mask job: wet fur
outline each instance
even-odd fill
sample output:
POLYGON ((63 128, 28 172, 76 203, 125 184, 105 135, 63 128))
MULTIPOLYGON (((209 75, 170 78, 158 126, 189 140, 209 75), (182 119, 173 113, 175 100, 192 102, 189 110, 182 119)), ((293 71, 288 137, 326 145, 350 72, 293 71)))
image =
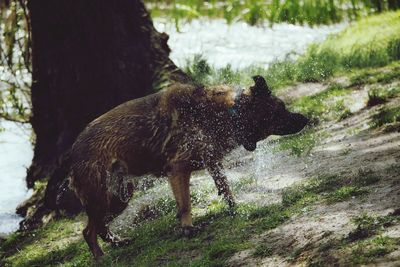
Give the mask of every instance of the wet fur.
MULTIPOLYGON (((136 189, 139 177, 144 174, 167 175, 178 206, 178 215, 185 230, 190 229, 192 225, 189 183, 191 171, 206 168, 213 178, 218 189, 230 206, 234 206, 234 201, 220 162, 228 152, 242 144, 249 150, 254 150, 256 142, 277 131, 282 123, 277 119, 288 114, 281 101, 271 95, 262 77, 261 84, 256 84, 247 91, 239 95, 229 86, 218 86, 206 88, 182 84, 177 84, 158 93, 124 103, 101 116, 89 124, 76 140, 71 150, 71 184, 86 210, 88 217, 88 224, 83 233, 92 253, 97 258, 104 254, 97 243, 98 235, 106 241, 118 244, 119 239, 108 230, 107 224, 125 209, 132 194, 136 189)), ((305 126, 301 125, 290 131, 296 132, 305 126)))
MULTIPOLYGON (((124 103, 91 122, 79 136, 73 146, 71 156, 71 184, 86 210, 89 218, 88 227, 84 230, 84 235, 94 255, 98 257, 103 255, 97 243, 97 233, 105 240, 107 235, 111 235, 106 226, 109 221, 124 210, 130 197, 136 186, 134 180, 123 186, 123 179, 127 174, 136 177, 148 173, 158 175, 167 174, 179 177, 171 180, 171 185, 178 199, 178 205, 183 206, 190 202, 188 194, 188 184, 191 171, 203 168, 211 161, 220 161, 224 155, 237 145, 232 138, 228 109, 234 105, 234 93, 231 88, 222 86, 205 89, 178 84, 161 92, 149 96, 124 103)), ((191 207, 181 207, 180 216, 188 216, 191 207)), ((219 183, 228 194, 227 185, 223 181, 219 183)), ((191 226, 191 221, 188 221, 186 226, 191 226)))

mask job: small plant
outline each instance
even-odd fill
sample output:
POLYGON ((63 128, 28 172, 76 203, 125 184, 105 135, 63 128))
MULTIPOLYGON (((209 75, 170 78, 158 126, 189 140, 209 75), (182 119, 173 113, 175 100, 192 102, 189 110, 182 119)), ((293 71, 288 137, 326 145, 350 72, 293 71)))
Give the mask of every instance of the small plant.
POLYGON ((388 254, 395 250, 397 247, 398 240, 387 236, 377 236, 375 238, 361 242, 352 250, 352 260, 353 264, 366 264, 372 262, 377 258, 388 254))
MULTIPOLYGON (((366 84, 382 83, 387 84, 400 77, 400 68, 398 64, 399 63, 394 63, 388 66, 388 68, 378 69, 368 69, 356 72, 355 74, 350 77, 350 86, 358 86, 366 84)), ((373 88, 376 89, 377 91, 377 88, 373 88)))
POLYGON ((377 128, 387 124, 398 122, 400 121, 400 107, 395 107, 391 108, 384 108, 380 110, 380 112, 372 116, 372 121, 371 119, 370 126, 373 128, 377 128))
POLYGON ((363 195, 369 192, 367 189, 363 189, 355 186, 344 186, 340 188, 329 194, 327 197, 328 202, 332 203, 333 202, 338 202, 346 200, 353 197, 363 195))
POLYGON ((204 59, 202 55, 198 54, 194 56, 193 60, 189 60, 186 62, 186 66, 184 68, 185 72, 189 75, 197 82, 201 84, 207 84, 209 77, 212 73, 212 69, 208 62, 204 59))
POLYGON ((361 169, 357 172, 359 173, 352 179, 352 183, 359 186, 368 186, 373 184, 376 183, 382 179, 375 173, 371 170, 365 169, 361 169))
POLYGON ((308 154, 316 144, 317 143, 317 139, 318 137, 314 130, 310 129, 300 134, 294 136, 282 137, 277 141, 277 145, 274 149, 278 151, 286 150, 290 150, 292 154, 297 156, 298 157, 308 154))
POLYGON ((241 83, 240 75, 239 71, 235 70, 234 71, 229 63, 227 66, 219 69, 215 71, 216 81, 213 81, 214 84, 218 84, 216 83, 223 84, 236 84, 236 85, 241 83))
POLYGON ((331 192, 342 186, 344 182, 344 178, 334 175, 325 175, 320 177, 311 179, 305 183, 298 184, 286 189, 282 193, 282 205, 287 206, 293 205, 299 203, 303 203, 312 202, 318 199, 318 194, 324 193, 331 192))
POLYGON ((389 216, 391 215, 378 217, 368 215, 365 213, 360 216, 353 219, 353 223, 357 226, 356 229, 349 233, 348 238, 349 241, 353 241, 366 238, 374 235, 378 233, 385 228, 391 226, 398 218, 395 216, 389 216))
POLYGON ((368 91, 368 99, 367 106, 370 107, 381 104, 387 102, 387 95, 383 94, 382 91, 377 88, 373 88, 368 91))
POLYGON ((350 110, 345 108, 343 102, 337 102, 334 104, 332 104, 336 102, 330 101, 333 97, 340 96, 346 93, 346 89, 342 85, 335 83, 331 83, 327 89, 321 92, 314 95, 302 97, 294 102, 292 105, 295 110, 308 116, 312 118, 319 119, 325 119, 331 117, 337 117, 338 112, 344 116, 347 115, 347 116, 351 114, 350 110), (337 114, 331 114, 335 112, 337 114))
POLYGON ((362 71, 350 77, 350 86, 359 86, 365 84, 371 83, 375 83, 376 81, 375 75, 369 71, 362 71))
POLYGON ((262 244, 258 246, 257 246, 254 252, 253 251, 253 256, 260 258, 262 258, 270 256, 273 254, 273 250, 271 246, 270 245, 262 244))
POLYGON ((322 81, 332 76, 334 72, 338 69, 338 65, 337 56, 336 52, 330 49, 319 50, 319 46, 315 45, 310 46, 310 47, 305 55, 301 57, 297 63, 297 80, 304 82, 317 82, 322 81))
POLYGON ((352 114, 352 113, 349 108, 344 105, 344 99, 337 101, 333 108, 336 114, 339 119, 339 120, 343 120, 351 116, 352 114))

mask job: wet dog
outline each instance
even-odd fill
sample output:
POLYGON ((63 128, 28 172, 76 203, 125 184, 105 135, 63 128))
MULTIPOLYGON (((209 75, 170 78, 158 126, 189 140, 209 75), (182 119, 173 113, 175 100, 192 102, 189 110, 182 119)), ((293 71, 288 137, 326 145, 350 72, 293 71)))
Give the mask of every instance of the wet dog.
POLYGON ((91 122, 78 137, 71 150, 71 185, 82 203, 88 216, 88 224, 82 233, 93 255, 97 258, 104 255, 97 241, 97 235, 106 241, 118 244, 119 239, 108 230, 107 223, 125 209, 132 194, 137 188, 140 176, 149 173, 168 176, 178 207, 178 215, 185 232, 189 232, 192 227, 191 206, 189 184, 191 173, 196 170, 207 169, 213 178, 219 192, 232 208, 235 204, 221 162, 224 156, 236 147, 241 146, 250 151, 255 150, 257 142, 266 138, 270 135, 280 135, 293 134, 302 130, 309 120, 302 115, 289 112, 281 100, 272 95, 264 78, 260 76, 255 76, 253 86, 242 92, 237 92, 229 86, 215 86, 207 88, 184 84, 178 84, 154 94, 127 102, 118 106, 91 122))

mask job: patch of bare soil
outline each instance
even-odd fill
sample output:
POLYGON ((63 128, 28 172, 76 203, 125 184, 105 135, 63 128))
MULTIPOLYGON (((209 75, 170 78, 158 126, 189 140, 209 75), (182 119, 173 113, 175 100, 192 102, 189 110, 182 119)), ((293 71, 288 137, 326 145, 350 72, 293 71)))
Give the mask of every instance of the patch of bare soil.
POLYGON ((326 89, 328 86, 327 84, 317 83, 299 83, 293 86, 290 86, 279 91, 278 94, 279 97, 286 101, 290 101, 298 98, 304 96, 310 96, 322 91, 326 89))

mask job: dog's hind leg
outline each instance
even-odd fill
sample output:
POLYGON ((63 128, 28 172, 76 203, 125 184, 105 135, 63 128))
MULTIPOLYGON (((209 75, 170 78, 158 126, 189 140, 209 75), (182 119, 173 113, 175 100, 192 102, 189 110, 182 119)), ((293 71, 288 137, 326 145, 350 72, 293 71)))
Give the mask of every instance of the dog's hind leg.
POLYGON ((235 201, 231 191, 228 183, 227 178, 223 171, 223 167, 221 163, 219 162, 215 162, 217 163, 210 163, 207 169, 212 177, 214 181, 218 191, 218 194, 223 196, 229 207, 233 208, 235 205, 235 201))
POLYGON ((97 238, 98 230, 98 226, 95 217, 91 216, 90 212, 89 214, 88 212, 88 223, 86 227, 83 231, 83 234, 84 238, 88 245, 90 250, 96 259, 97 260, 103 256, 104 254, 98 243, 97 238))
POLYGON ((127 244, 129 239, 121 238, 115 234, 109 229, 108 224, 123 211, 127 207, 129 199, 131 198, 133 191, 133 187, 128 184, 124 186, 121 182, 120 187, 128 187, 124 189, 119 188, 119 195, 114 195, 108 191, 107 196, 107 204, 108 208, 106 213, 98 214, 98 218, 97 222, 99 236, 101 237, 103 241, 110 243, 113 247, 119 247, 127 244))
POLYGON ((180 219, 182 228, 184 229, 185 234, 189 234, 192 227, 193 228, 191 212, 190 187, 189 183, 191 172, 186 168, 179 165, 172 166, 172 171, 169 179, 172 190, 177 203, 178 209, 178 216, 180 219))

